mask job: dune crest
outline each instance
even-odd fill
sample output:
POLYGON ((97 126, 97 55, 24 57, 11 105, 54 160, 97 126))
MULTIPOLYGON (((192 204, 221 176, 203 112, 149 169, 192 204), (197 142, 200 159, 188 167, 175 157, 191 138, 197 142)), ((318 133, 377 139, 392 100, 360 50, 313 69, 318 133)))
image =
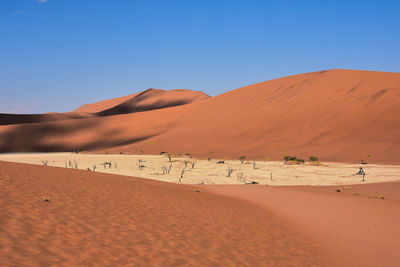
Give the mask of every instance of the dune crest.
POLYGON ((103 101, 91 104, 87 104, 80 107, 72 112, 60 113, 54 112, 50 112, 42 114, 8 114, 0 113, 0 125, 6 125, 32 123, 40 123, 54 121, 76 119, 83 119, 95 117, 138 112, 183 105, 197 101, 208 99, 210 96, 198 91, 194 91, 183 89, 177 89, 168 91, 160 89, 148 89, 141 92, 126 96, 103 101))
POLYGON ((96 113, 99 116, 106 116, 139 112, 147 111, 183 105, 198 101, 203 100, 210 98, 209 96, 201 92, 186 90, 182 89, 178 89, 167 91, 159 89, 149 89, 137 94, 121 103, 115 106, 96 113))

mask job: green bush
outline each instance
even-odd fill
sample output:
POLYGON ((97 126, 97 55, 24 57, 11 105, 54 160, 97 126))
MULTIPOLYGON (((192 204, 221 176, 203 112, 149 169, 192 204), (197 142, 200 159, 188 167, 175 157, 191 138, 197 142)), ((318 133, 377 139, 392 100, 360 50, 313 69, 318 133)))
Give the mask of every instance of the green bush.
POLYGON ((295 162, 299 164, 301 164, 305 162, 304 159, 300 159, 294 156, 289 156, 288 155, 284 156, 285 163, 286 162, 291 161, 295 162))
POLYGON ((309 159, 310 162, 317 162, 318 161, 318 157, 314 156, 310 156, 309 159))
POLYGON ((290 156, 286 155, 285 157, 284 155, 284 160, 287 161, 295 161, 298 159, 294 156, 290 156))

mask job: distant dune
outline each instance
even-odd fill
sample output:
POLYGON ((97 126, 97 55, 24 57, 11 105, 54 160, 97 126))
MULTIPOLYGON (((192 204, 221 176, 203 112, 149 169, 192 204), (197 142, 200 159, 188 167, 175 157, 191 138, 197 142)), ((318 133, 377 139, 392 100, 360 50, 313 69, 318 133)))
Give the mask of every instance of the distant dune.
POLYGON ((167 91, 159 89, 150 88, 142 92, 126 96, 103 101, 91 104, 84 105, 73 111, 78 112, 96 113, 101 116, 108 115, 123 114, 169 107, 181 105, 190 103, 201 100, 208 99, 209 96, 201 92, 182 89, 176 89, 167 91))
POLYGON ((209 96, 201 92, 179 89, 172 90, 168 91, 157 89, 148 89, 134 96, 115 106, 97 113, 97 115, 101 116, 105 116, 121 114, 125 114, 137 112, 147 111, 183 105, 210 98, 209 96))
POLYGON ((12 163, 0 162, 0 228, 0 266, 7 266, 134 266, 314 266, 343 266, 340 261, 309 237, 302 234, 285 221, 280 220, 269 211, 240 200, 208 193, 200 187, 180 185, 122 176, 79 170, 12 163))
POLYGON ((76 113, 70 112, 68 113, 56 113, 34 114, 10 114, 0 113, 0 125, 25 124, 23 123, 38 123, 50 121, 54 121, 72 119, 81 119, 88 118, 96 116, 88 113, 76 113))
POLYGON ((75 112, 79 112, 96 113, 111 108, 120 104, 132 98, 138 94, 139 93, 137 93, 129 95, 120 97, 102 101, 90 104, 86 104, 73 111, 75 112))
POLYGON ((54 112, 42 114, 8 114, 0 113, 0 125, 22 124, 29 123, 39 123, 51 121, 55 121, 73 119, 82 119, 100 116, 107 116, 119 114, 124 114, 151 110, 182 105, 210 98, 209 96, 201 92, 182 89, 178 89, 167 91, 159 89, 147 89, 145 91, 126 96, 91 104, 84 105, 80 107, 72 112, 62 113, 58 113, 54 112))
MULTIPOLYGON (((339 161, 356 162, 361 159, 377 163, 400 163, 400 91, 400 73, 347 70, 328 70, 285 77, 244 87, 207 99, 180 106, 160 109, 169 106, 156 101, 137 102, 138 95, 98 114, 111 116, 40 123, 0 127, 0 152, 29 151, 69 151, 79 147, 92 151, 137 153, 142 150, 149 154, 155 154, 161 151, 168 151, 172 153, 190 153, 196 157, 229 158, 236 158, 242 155, 256 159, 281 159, 284 154, 293 155, 307 159, 311 155, 317 156, 323 161, 339 161), (148 110, 140 113, 122 114, 136 110, 148 110), (149 110, 153 106, 157 106, 156 110, 149 110)), ((152 90, 143 94, 155 94, 152 90)))

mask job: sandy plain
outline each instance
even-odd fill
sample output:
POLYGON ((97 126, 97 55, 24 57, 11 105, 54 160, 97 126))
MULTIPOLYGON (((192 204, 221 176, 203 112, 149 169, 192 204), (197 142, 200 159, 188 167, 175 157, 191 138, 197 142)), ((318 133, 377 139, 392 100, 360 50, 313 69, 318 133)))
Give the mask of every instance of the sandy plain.
POLYGON ((71 153, 20 153, 0 154, 0 160, 6 161, 42 165, 47 160, 47 166, 63 167, 107 173, 144 178, 167 182, 187 184, 242 184, 254 182, 261 184, 280 186, 281 185, 304 185, 323 186, 334 185, 363 184, 394 181, 400 180, 400 166, 396 165, 356 164, 329 162, 322 162, 320 166, 316 166, 309 162, 299 165, 286 165, 281 161, 246 161, 242 164, 239 160, 219 159, 193 159, 185 155, 173 155, 171 161, 164 155, 155 155, 97 154, 71 153), (361 166, 366 173, 364 182, 362 176, 356 174, 361 166), (163 166, 168 169, 171 165, 170 173, 163 173, 163 166), (228 167, 233 169, 232 174, 227 178, 228 167), (104 162, 111 162, 111 168, 108 166, 104 167, 104 162), (219 160, 224 160, 224 164, 216 164, 219 160), (139 159, 143 167, 139 170, 139 159), (180 179, 182 171, 184 171, 182 180, 180 179))

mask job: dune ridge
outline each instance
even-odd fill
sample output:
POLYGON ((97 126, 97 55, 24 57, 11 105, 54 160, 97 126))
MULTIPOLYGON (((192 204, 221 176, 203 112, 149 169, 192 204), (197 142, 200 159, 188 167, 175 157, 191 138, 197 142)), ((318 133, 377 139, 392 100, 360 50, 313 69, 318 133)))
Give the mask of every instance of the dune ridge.
POLYGON ((197 101, 199 101, 210 98, 209 96, 199 91, 192 91, 184 89, 176 89, 167 91, 160 89, 146 89, 144 91, 130 95, 103 101, 91 104, 84 105, 80 107, 72 112, 60 113, 54 112, 42 114, 10 114, 0 113, 0 125, 26 124, 31 123, 40 123, 54 121, 77 119, 81 119, 132 113, 183 105, 197 101))
POLYGON ((268 159, 279 160, 286 154, 306 159, 310 156, 317 156, 324 161, 333 161, 358 162, 362 159, 375 163, 398 164, 400 160, 400 116, 400 73, 347 70, 336 70, 331 70, 295 75, 247 86, 204 100, 184 105, 135 113, 57 122, 45 122, 38 125, 18 125, 14 127, 6 126, 0 127, 0 152, 68 151, 81 147, 94 152, 135 153, 157 154, 162 151, 168 151, 172 153, 191 153, 194 157, 235 158, 244 155, 251 159, 268 159), (14 142, 13 136, 21 140, 28 133, 36 137, 36 141, 14 142))

